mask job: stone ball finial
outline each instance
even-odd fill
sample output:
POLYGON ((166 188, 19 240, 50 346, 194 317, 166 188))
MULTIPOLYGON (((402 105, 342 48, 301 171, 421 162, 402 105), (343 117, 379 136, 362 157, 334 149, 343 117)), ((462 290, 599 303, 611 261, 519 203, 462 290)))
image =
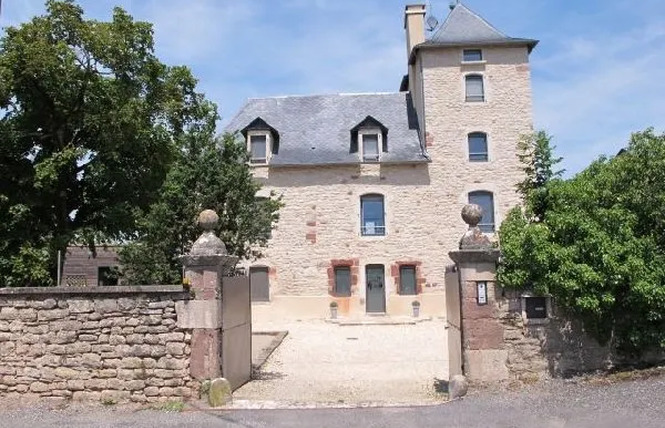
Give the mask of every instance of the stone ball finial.
POLYGON ((463 207, 461 213, 462 219, 472 228, 476 227, 480 222, 482 218, 482 213, 483 215, 482 209, 479 205, 475 204, 468 204, 463 207))
POLYGON ((219 220, 219 216, 215 211, 210 209, 206 209, 199 214, 197 222, 200 227, 207 232, 215 230, 217 226, 219 220))
POLYGON ((215 230, 218 224, 219 217, 215 211, 208 209, 206 209, 199 214, 197 222, 199 226, 203 229, 203 233, 201 235, 194 243, 190 252, 190 255, 199 256, 222 255, 226 255, 227 251, 225 245, 215 233, 215 230))

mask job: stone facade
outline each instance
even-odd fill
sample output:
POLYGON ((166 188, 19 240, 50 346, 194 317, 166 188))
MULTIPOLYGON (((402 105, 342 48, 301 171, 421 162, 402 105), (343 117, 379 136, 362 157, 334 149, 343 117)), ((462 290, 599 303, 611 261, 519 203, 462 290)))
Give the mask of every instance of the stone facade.
POLYGON ((423 100, 424 119, 421 131, 426 137, 426 148, 432 162, 426 164, 360 164, 356 166, 321 166, 282 168, 254 167, 255 177, 263 184, 265 195, 272 191, 283 196, 284 206, 280 212, 280 220, 263 258, 253 264, 270 267, 271 309, 263 305, 254 309, 259 320, 273 317, 325 317, 329 303, 331 270, 337 260, 355 260, 353 296, 339 302, 340 316, 364 313, 365 284, 364 267, 369 264, 380 264, 385 267, 387 312, 394 315, 409 315, 413 296, 398 295, 398 280, 391 266, 412 262, 419 270, 421 310, 424 315, 445 316, 444 282, 446 270, 452 263, 446 253, 455 247, 466 226, 459 217, 460 210, 468 201, 469 192, 483 190, 494 194, 495 218, 497 226, 510 209, 520 202, 514 186, 522 177, 516 146, 520 137, 532 130, 530 76, 527 47, 495 47, 483 49, 486 61, 476 65, 461 65, 462 48, 442 48, 422 51, 417 58, 416 68, 423 71, 422 93, 414 94, 414 101, 423 100), (386 237, 367 237, 360 234, 360 196, 370 193, 382 194, 385 199, 386 237), (464 102, 464 77, 469 71, 485 75, 487 101, 478 103, 464 102), (467 135, 472 132, 485 132, 488 136, 489 162, 469 162, 467 135))
POLYGON ((85 400, 150 402, 164 400, 184 400, 198 394, 198 382, 189 375, 191 330, 177 327, 176 303, 190 298, 181 287, 148 286, 81 289, 71 288, 28 289, 0 289, 0 396, 30 394, 40 397, 56 397, 85 400))

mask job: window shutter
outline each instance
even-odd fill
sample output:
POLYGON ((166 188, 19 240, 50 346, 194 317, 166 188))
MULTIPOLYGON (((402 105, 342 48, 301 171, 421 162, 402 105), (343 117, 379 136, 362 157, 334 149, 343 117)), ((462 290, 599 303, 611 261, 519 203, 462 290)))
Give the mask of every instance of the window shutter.
POLYGON ((387 132, 384 132, 382 135, 382 152, 388 152, 388 139, 387 132))
POLYGON ((279 150, 279 139, 275 133, 273 133, 272 136, 272 144, 271 151, 273 155, 277 155, 279 150))
POLYGON ((350 267, 343 267, 339 266, 334 268, 335 280, 335 295, 340 296, 351 296, 351 280, 350 267))

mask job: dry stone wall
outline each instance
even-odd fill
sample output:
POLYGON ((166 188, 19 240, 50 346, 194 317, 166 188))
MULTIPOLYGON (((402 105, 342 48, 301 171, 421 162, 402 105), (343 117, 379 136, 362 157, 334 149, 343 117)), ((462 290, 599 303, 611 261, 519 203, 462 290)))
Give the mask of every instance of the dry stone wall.
POLYGON ((59 397, 84 400, 152 402, 173 399, 188 399, 199 387, 189 374, 191 329, 177 328, 175 302, 189 298, 180 286, 145 286, 147 287, 15 289, 0 289, 0 396, 31 394, 40 397, 59 397))

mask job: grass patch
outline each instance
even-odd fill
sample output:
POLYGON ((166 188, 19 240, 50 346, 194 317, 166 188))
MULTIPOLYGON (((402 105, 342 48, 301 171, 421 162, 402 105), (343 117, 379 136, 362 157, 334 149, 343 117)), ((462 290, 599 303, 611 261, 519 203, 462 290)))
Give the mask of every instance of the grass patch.
POLYGON ((185 409, 185 405, 184 402, 180 401, 169 401, 161 403, 160 403, 154 408, 157 410, 167 412, 181 412, 185 409))
POLYGON ((630 381, 643 380, 665 375, 665 366, 661 367, 655 367, 643 369, 627 369, 614 371, 612 372, 588 376, 583 379, 584 382, 595 385, 606 385, 630 381))
POLYGON ((105 398, 101 400, 101 404, 105 406, 112 406, 117 404, 117 402, 115 399, 109 398, 105 398))

